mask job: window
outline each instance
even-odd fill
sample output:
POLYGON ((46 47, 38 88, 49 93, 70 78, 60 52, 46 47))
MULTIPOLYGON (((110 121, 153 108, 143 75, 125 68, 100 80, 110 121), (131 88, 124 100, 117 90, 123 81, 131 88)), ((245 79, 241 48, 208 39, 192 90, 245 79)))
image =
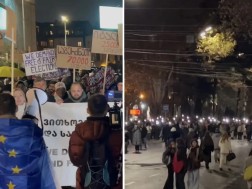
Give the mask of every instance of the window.
POLYGON ((50 35, 53 35, 53 33, 54 32, 50 31, 50 35))
POLYGON ((49 46, 52 47, 53 47, 54 44, 53 43, 54 41, 53 40, 49 40, 49 46))
POLYGON ((53 25, 55 24, 50 24, 51 27, 55 26, 53 25))
POLYGON ((81 47, 82 46, 82 42, 80 40, 78 43, 78 47, 81 47))
POLYGON ((47 46, 47 42, 45 41, 41 41, 40 43, 41 47, 46 47, 47 46))
POLYGON ((66 30, 66 35, 69 35, 69 30, 66 30))

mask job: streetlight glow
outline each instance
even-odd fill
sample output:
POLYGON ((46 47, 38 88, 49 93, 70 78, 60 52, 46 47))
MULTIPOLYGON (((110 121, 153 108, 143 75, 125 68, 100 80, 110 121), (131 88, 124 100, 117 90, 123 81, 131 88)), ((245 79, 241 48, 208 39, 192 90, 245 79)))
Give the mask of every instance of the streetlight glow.
POLYGON ((142 110, 145 109, 146 105, 143 103, 142 102, 141 107, 142 110))
POLYGON ((68 22, 68 17, 64 16, 61 16, 61 20, 64 22, 68 22))
POLYGON ((61 16, 61 19, 64 24, 64 28, 65 42, 65 46, 67 46, 67 36, 66 38, 67 35, 66 24, 68 21, 68 17, 64 16, 61 16))
POLYGON ((208 32, 212 30, 212 27, 210 26, 206 28, 205 31, 208 32))
POLYGON ((144 95, 142 94, 140 94, 139 98, 142 99, 144 98, 144 95))
POLYGON ((201 32, 200 35, 201 38, 205 38, 206 36, 206 32, 201 32))

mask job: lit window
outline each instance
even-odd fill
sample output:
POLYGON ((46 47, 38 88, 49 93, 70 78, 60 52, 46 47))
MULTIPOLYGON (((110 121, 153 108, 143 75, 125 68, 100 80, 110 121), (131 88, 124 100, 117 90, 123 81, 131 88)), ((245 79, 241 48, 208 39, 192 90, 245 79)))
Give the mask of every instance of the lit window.
POLYGON ((80 40, 78 43, 78 47, 81 47, 82 46, 82 42, 80 40))
POLYGON ((53 35, 53 33, 54 32, 50 31, 50 35, 53 35))
POLYGON ((66 30, 66 35, 69 35, 69 30, 66 30))
POLYGON ((51 27, 55 26, 53 25, 55 24, 50 24, 51 27))
POLYGON ((53 47, 53 40, 49 40, 49 46, 52 47, 53 47))
POLYGON ((43 41, 41 41, 41 45, 42 47, 46 47, 47 46, 47 42, 43 41))

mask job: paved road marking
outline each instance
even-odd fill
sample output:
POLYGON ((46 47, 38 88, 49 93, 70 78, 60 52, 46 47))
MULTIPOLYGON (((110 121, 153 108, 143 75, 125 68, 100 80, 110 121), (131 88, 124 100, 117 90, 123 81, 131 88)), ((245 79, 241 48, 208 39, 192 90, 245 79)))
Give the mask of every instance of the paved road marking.
POLYGON ((131 185, 135 183, 136 182, 132 182, 125 184, 125 186, 131 185))
POLYGON ((150 177, 154 177, 159 175, 161 174, 154 174, 152 175, 148 176, 150 177))

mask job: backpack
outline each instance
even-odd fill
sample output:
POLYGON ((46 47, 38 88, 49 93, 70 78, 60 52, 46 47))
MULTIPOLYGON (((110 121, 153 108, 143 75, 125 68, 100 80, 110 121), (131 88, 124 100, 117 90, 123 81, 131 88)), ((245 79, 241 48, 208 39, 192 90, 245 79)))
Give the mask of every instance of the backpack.
POLYGON ((88 141, 85 145, 85 160, 84 165, 81 171, 81 178, 83 187, 86 188, 94 189, 99 188, 104 189, 108 189, 115 185, 117 177, 116 170, 114 170, 114 161, 108 144, 108 140, 103 140, 99 139, 101 140, 88 141))
POLYGON ((163 151, 162 159, 162 163, 166 165, 170 164, 171 160, 171 158, 168 154, 166 150, 164 153, 163 151))
POLYGON ((184 163, 181 159, 180 162, 177 157, 177 152, 176 152, 173 159, 173 168, 175 173, 179 173, 183 168, 184 167, 184 163))

